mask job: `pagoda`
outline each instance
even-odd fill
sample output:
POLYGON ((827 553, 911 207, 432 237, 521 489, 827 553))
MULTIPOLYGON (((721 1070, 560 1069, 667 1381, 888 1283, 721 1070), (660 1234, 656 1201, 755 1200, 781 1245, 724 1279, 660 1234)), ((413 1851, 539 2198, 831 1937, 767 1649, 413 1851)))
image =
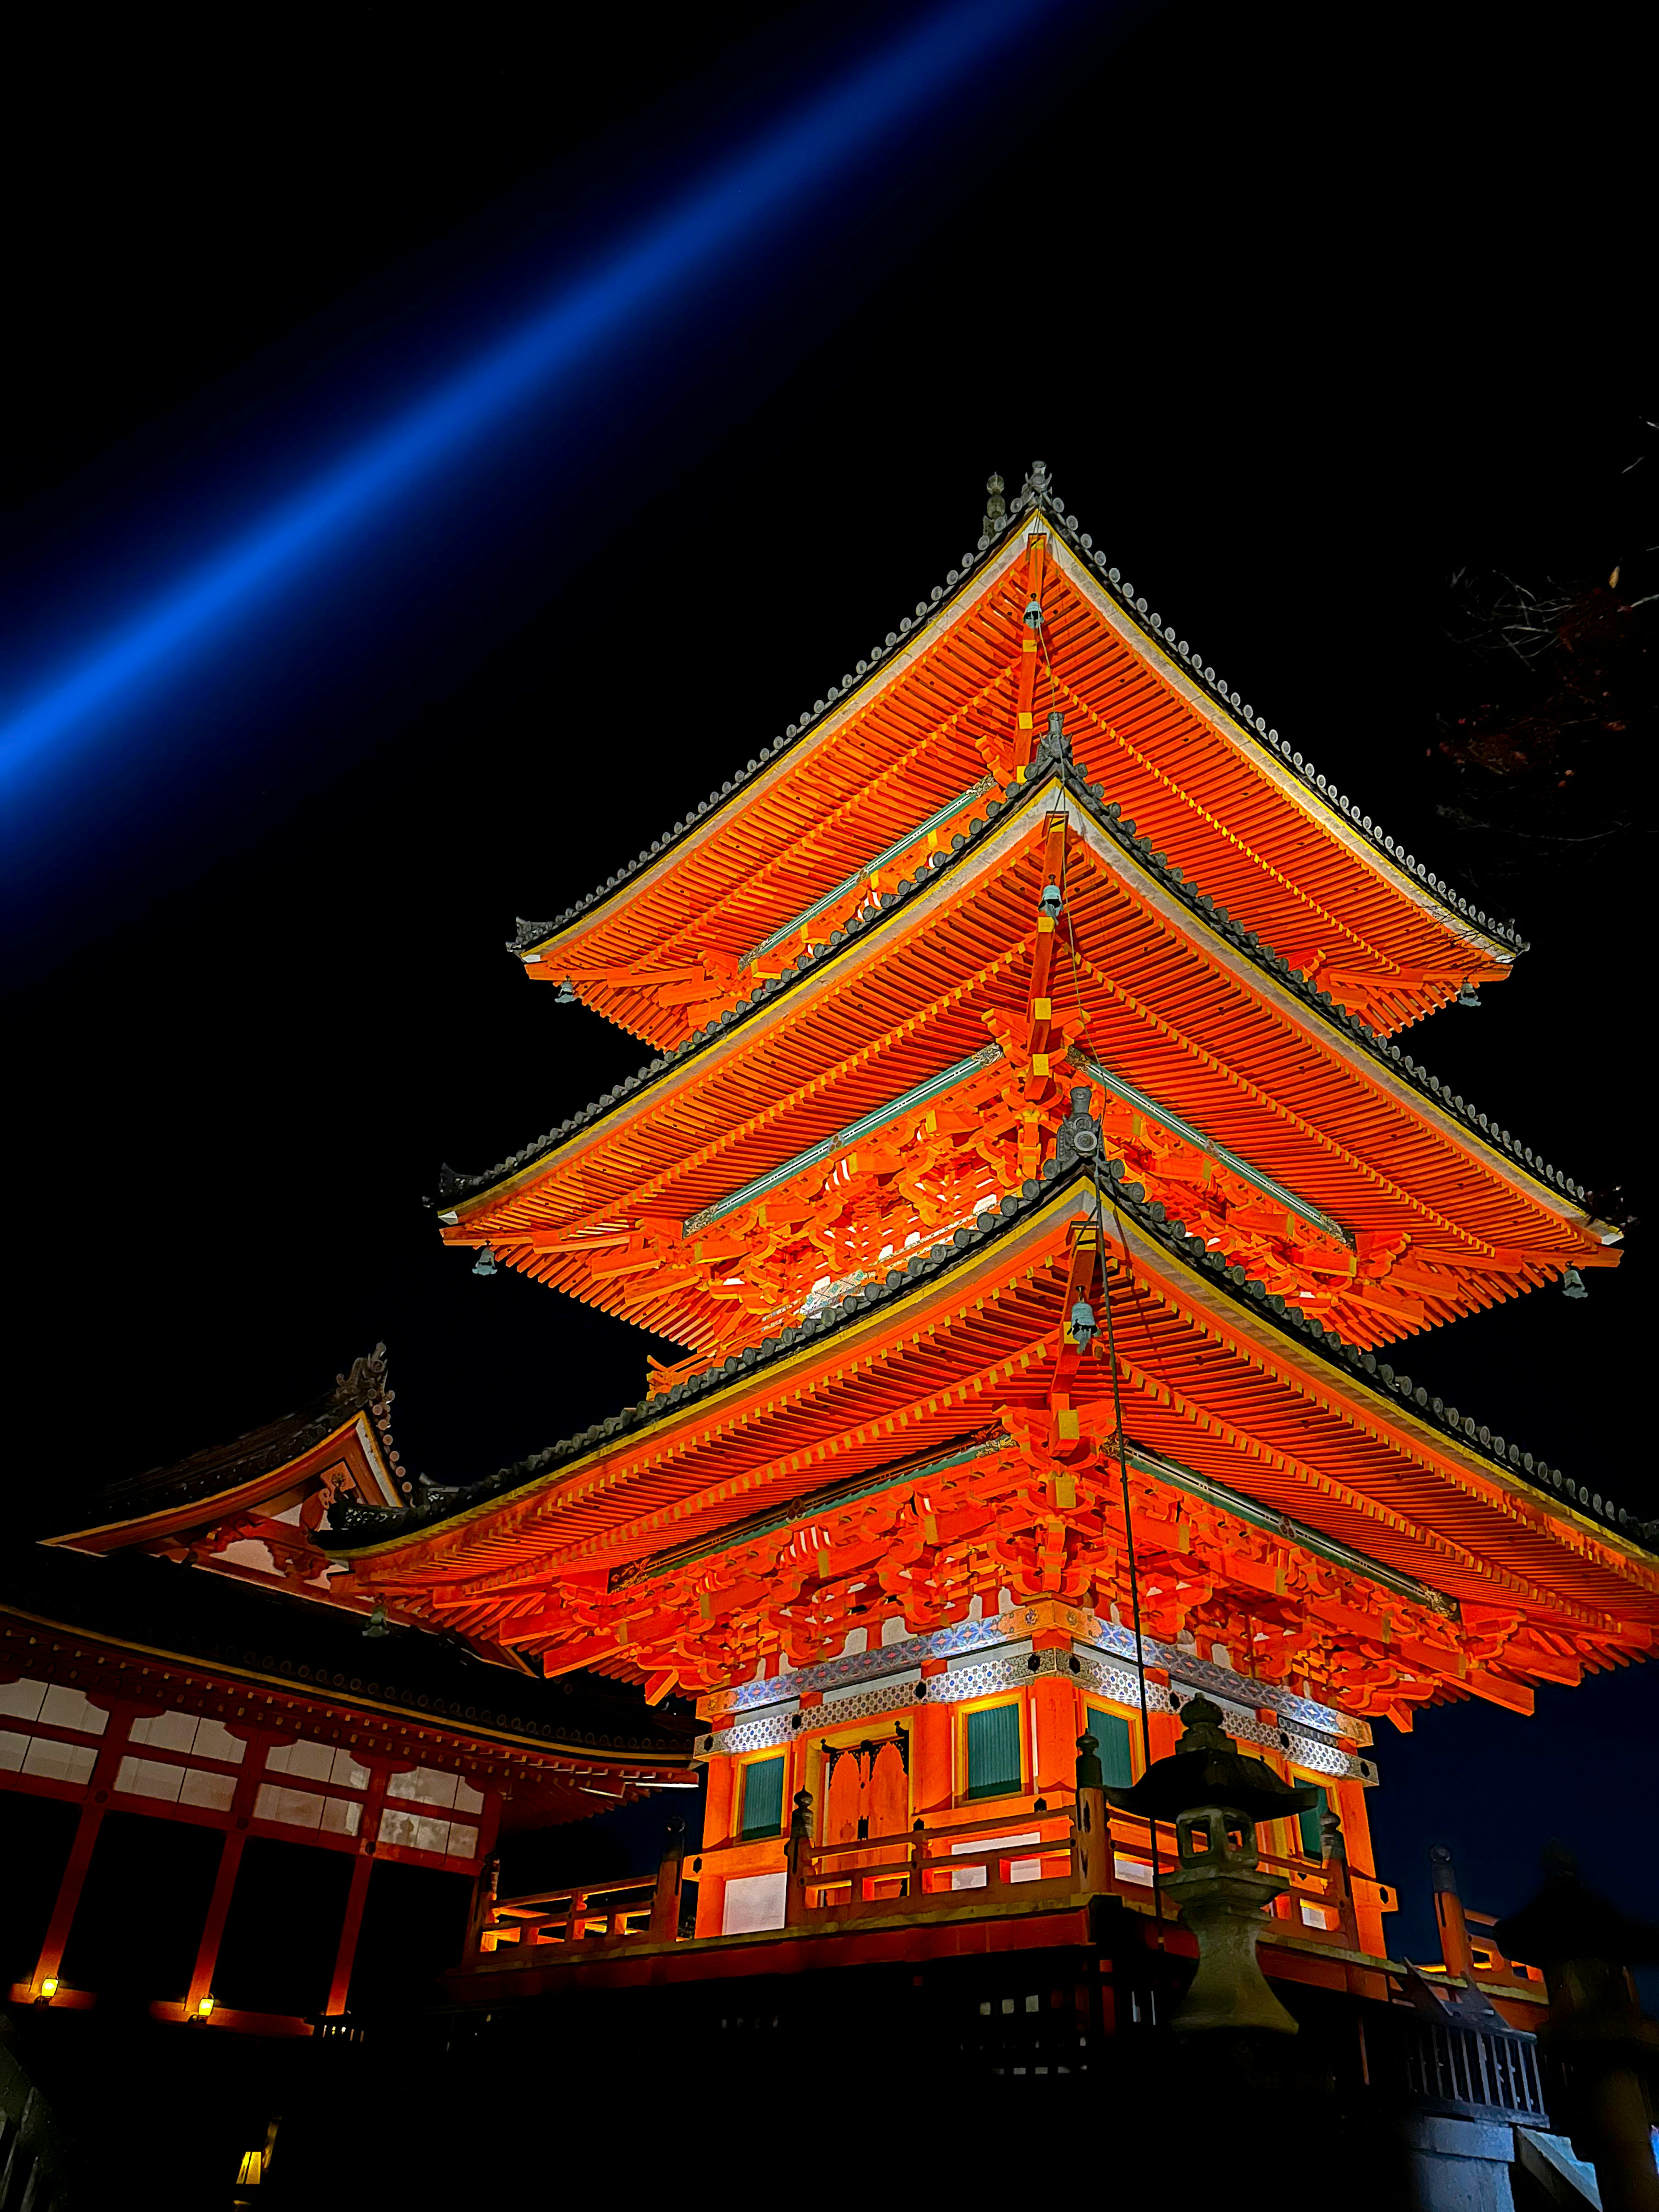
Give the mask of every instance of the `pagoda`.
MULTIPOLYGON (((634 1033, 651 1054, 639 1073, 483 1175, 443 1176, 440 1231, 485 1274, 508 1267, 684 1346, 636 1404, 483 1483, 389 1510, 338 1505, 319 1540, 357 1596, 562 1675, 581 1670, 697 1699, 708 1786, 691 1950, 997 1919, 1073 1930, 1089 1897, 1156 1917, 1168 1839, 1079 1790, 1080 1738, 1120 1792, 1174 1747, 1181 1709, 1201 1692, 1232 1740, 1320 1803, 1267 1828, 1262 1850, 1283 1875, 1269 1972, 1364 1972, 1389 1954, 1366 1814, 1372 1723, 1469 1696, 1528 1712, 1534 1690, 1644 1655, 1659 1625, 1656 1530, 1406 1373, 1404 1340, 1527 1291, 1577 1296, 1620 1244, 1578 1184, 1423 1067, 1401 1038, 1416 1022, 1506 980, 1523 942, 1454 890, 1313 767, 1095 550, 1038 464, 1011 501, 996 478, 978 544, 784 732, 576 908, 514 939, 526 975, 634 1033)), ((553 1959, 580 1915, 483 1914, 472 1981, 553 1959)), ((1528 1977, 1486 1954, 1516 2005, 1528 1977)))

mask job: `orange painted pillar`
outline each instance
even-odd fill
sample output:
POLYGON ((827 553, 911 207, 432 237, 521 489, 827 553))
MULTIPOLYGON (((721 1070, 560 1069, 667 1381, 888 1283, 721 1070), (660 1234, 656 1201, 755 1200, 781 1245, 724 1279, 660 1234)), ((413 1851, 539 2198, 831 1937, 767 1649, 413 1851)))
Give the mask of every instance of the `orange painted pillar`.
MULTIPOLYGON (((1179 1715, 1158 1710, 1150 1703, 1151 1694, 1160 1688, 1167 1692, 1170 1685, 1168 1669, 1149 1667, 1145 1670, 1149 1694, 1147 1728, 1152 1762, 1174 1753, 1181 1728, 1179 1715)), ((1141 1749, 1140 1717, 1137 1708, 1132 1728, 1134 1762, 1139 1771, 1141 1749)))
POLYGON ((732 1830, 736 1761, 731 1755, 720 1754, 710 1758, 708 1765, 708 1784, 704 1817, 703 1850, 714 1849, 729 1840, 732 1830))
POLYGON ((1327 1784, 1328 1796, 1342 1823, 1358 1948, 1370 1955, 1385 1958, 1390 1953, 1378 1899, 1373 1844, 1370 1838, 1365 1789, 1359 1784, 1346 1781, 1327 1784))
POLYGON ((219 1865, 185 2000, 186 2014, 194 2017, 202 2001, 211 1993, 214 1972, 240 1863, 245 1837, 234 1827, 225 1835, 219 1865))
MULTIPOLYGON (((953 1750, 953 1709, 949 1704, 925 1702, 913 1709, 911 1796, 914 1816, 926 1818, 951 1808, 954 1794, 953 1750)), ((924 1662, 923 1677, 926 1682, 947 1673, 947 1662, 939 1661, 924 1662)))
POLYGON ((38 1991, 42 1983, 57 1977, 102 1819, 102 1807, 88 1801, 82 1808, 51 1918, 31 1981, 31 1988, 38 1991))
POLYGON ((57 1977, 100 1827, 105 1803, 126 1747, 131 1720, 138 1711, 159 1709, 121 1704, 111 1708, 104 1741, 99 1749, 51 1918, 31 1981, 31 1989, 37 1991, 43 1981, 57 1977))
POLYGON ((325 2017, 337 2017, 344 2014, 370 1876, 375 1862, 368 1849, 360 1851, 354 1861, 334 1968, 325 2009, 325 2017))
MULTIPOLYGON (((1059 1809, 1070 1805, 1075 1790, 1076 1743, 1082 1727, 1076 1687, 1070 1677, 1041 1674, 1031 1682, 1030 1695, 1033 1736, 1033 1785, 1036 1794, 1044 1798, 1051 1809, 1059 1809)), ((1059 1641, 1069 1649, 1069 1638, 1059 1641)))
MULTIPOLYGON (((703 1853, 714 1849, 728 1841, 734 1816, 734 1787, 737 1761, 730 1754, 718 1754, 709 1757, 704 1820, 703 1853)), ((724 1883, 720 1876, 707 1870, 704 1858, 700 1854, 697 1862, 699 1884, 696 1930, 698 1938, 720 1934, 722 1925, 724 1883)))
POLYGON ((1433 1897, 1443 1961, 1448 1974, 1458 1976, 1473 1985, 1475 1972, 1473 1951, 1449 1850, 1444 1846, 1434 1846, 1431 1851, 1433 1897))
POLYGON ((202 2000, 211 1993, 214 1972, 242 1854, 243 1844, 263 1774, 264 1750, 272 1739, 269 1732, 249 1729, 235 1731, 246 1745, 242 1770, 236 1782, 230 1810, 232 1825, 226 1837, 185 2001, 186 2014, 194 2016, 202 2000))

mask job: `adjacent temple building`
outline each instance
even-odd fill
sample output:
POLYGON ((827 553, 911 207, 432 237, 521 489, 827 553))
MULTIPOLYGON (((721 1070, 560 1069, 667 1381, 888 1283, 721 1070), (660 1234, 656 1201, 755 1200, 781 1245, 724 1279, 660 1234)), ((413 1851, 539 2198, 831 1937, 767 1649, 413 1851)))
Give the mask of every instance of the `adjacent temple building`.
MULTIPOLYGON (((651 1057, 636 1076, 483 1175, 444 1174, 441 1233, 486 1276, 510 1268, 684 1347, 634 1406, 477 1486, 412 1492, 368 1448, 319 1493, 292 1452, 255 1482, 135 1500, 71 1547, 163 1549, 258 1577, 301 1547, 290 1586, 407 1642, 492 1662, 498 1697, 341 1720, 340 1670, 251 1690, 222 1668, 202 1817, 270 1823, 310 1770, 264 1746, 328 1741, 322 1829, 348 1858, 369 1831, 478 1875, 448 2002, 501 2011, 564 1988, 685 1988, 866 1966, 924 1977, 953 1961, 1004 1961, 1010 1996, 974 1987, 993 2070, 1048 2072, 1156 2012, 1158 1976, 1194 1950, 1171 1898, 1176 1837, 1127 1799, 1201 1694, 1228 1741, 1284 1783, 1286 1814, 1262 1820, 1261 1960, 1276 1992, 1389 2008, 1403 1987, 1367 1823, 1374 1722, 1467 1697, 1528 1712, 1534 1691, 1646 1654, 1659 1622, 1656 1528, 1413 1380, 1405 1339, 1525 1291, 1577 1297, 1620 1244, 1578 1185, 1423 1067, 1400 1038, 1423 1018, 1505 980, 1522 946, 1333 787, 1093 549, 1038 465, 1008 504, 996 479, 979 545, 789 729, 577 908, 516 935, 526 975, 636 1035, 651 1057), (489 1869, 499 1808, 609 1774, 629 1795, 684 1778, 688 1759, 708 1769, 702 1840, 652 1881, 507 1895, 489 1869), (586 1698, 634 1686, 635 1736, 582 1747, 525 1715, 577 1680, 586 1698), (696 1700, 698 1733, 651 1733, 667 1700, 696 1700)), ((1542 2014, 1542 1976, 1473 1934, 1447 1878, 1441 1982, 1511 2042, 1542 2014)), ((81 1755, 119 1795, 171 1738, 151 1719, 81 1755)), ((1539 2118, 1536 2076, 1511 2051, 1498 2109, 1539 2118)), ((131 1678, 122 1712, 166 1715, 161 1688, 131 1678)), ((348 2008, 345 1953, 319 2013, 348 2008)), ((199 2005, 214 1972, 205 1949, 182 2006, 199 2005)))

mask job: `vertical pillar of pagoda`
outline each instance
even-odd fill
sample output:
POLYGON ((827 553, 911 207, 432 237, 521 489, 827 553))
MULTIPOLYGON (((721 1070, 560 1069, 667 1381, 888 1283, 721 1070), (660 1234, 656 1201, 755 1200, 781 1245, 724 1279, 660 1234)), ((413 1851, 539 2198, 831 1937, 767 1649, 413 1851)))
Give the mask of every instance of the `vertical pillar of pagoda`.
MULTIPOLYGON (((1035 1793, 1052 1806, 1066 1803, 1074 1793, 1077 1740, 1082 1723, 1075 1687, 1069 1676, 1039 1673, 1030 1685, 1030 1709, 1033 1734, 1032 1782, 1035 1793)), ((1052 1649, 1070 1654, 1072 1641, 1069 1631, 1054 1628, 1037 1631, 1032 1637, 1033 1656, 1052 1649)))
MULTIPOLYGON (((732 1756, 717 1754, 708 1759, 702 1850, 711 1851, 732 1838, 734 1814, 733 1797, 737 1763, 732 1756)), ((717 1879, 700 1880, 695 1934, 700 1938, 720 1934, 723 1911, 723 1884, 717 1879)))
MULTIPOLYGON (((913 1711, 911 1793, 914 1814, 920 1816, 931 1815, 951 1808, 954 1791, 952 1709, 946 1704, 919 1703, 913 1711)), ((923 1684, 948 1672, 948 1661, 938 1659, 924 1662, 921 1669, 923 1684)))

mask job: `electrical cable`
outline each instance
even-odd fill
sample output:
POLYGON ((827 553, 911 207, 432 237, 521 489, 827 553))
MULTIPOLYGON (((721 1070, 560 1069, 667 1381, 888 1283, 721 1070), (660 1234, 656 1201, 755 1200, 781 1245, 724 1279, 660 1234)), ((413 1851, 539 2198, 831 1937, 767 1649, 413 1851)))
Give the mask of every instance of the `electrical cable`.
MULTIPOLYGON (((1103 1175, 1103 1142, 1097 1144, 1092 1163, 1106 1347, 1112 1391, 1115 1428, 1110 1447, 1118 1462, 1139 1708, 1144 1775, 1152 1764, 1150 1738, 1150 1708, 1121 1395, 1104 1224, 1106 1203, 1103 1175)), ((1068 847, 1062 842, 1060 869, 1061 911, 1065 917, 1073 970, 1074 1006, 1081 1005, 1080 963, 1066 892, 1068 847)), ((1155 1911, 1161 1934, 1163 1912, 1155 1817, 1147 1815, 1155 1911)), ((1127 1244, 1121 1220, 1114 1205, 1120 1243, 1127 1261, 1127 1244)), ((1101 1093, 1101 1122, 1103 1139, 1104 1092, 1101 1093)))

